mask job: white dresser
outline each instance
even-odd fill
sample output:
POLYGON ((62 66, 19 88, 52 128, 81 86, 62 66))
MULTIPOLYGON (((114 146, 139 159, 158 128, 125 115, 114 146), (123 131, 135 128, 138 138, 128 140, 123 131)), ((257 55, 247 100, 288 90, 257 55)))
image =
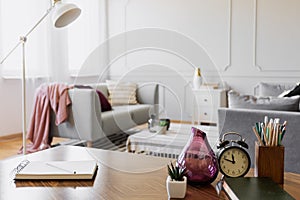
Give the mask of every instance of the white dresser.
POLYGON ((199 124, 208 124, 217 125, 218 119, 218 112, 217 112, 219 107, 227 107, 227 102, 226 91, 223 89, 196 89, 198 90, 193 90, 194 96, 195 97, 193 102, 193 122, 199 124))

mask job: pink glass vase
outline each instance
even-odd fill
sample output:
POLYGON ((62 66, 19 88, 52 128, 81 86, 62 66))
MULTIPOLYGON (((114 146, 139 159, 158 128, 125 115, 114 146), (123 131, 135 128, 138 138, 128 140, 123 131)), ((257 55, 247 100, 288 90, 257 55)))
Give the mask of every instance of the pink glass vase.
POLYGON ((216 178, 218 174, 218 165, 217 158, 215 154, 209 144, 206 137, 206 133, 192 126, 190 139, 183 149, 177 160, 177 164, 181 166, 185 166, 187 169, 187 178, 189 183, 200 184, 207 184, 213 182, 216 178))

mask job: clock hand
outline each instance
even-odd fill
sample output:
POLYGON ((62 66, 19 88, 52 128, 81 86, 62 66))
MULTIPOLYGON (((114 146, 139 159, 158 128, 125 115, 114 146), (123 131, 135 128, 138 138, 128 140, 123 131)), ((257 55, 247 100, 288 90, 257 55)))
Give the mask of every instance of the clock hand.
POLYGON ((234 161, 232 160, 230 160, 226 158, 223 159, 227 161, 228 161, 234 164, 234 161))
POLYGON ((232 156, 232 163, 235 164, 235 161, 233 153, 232 156))

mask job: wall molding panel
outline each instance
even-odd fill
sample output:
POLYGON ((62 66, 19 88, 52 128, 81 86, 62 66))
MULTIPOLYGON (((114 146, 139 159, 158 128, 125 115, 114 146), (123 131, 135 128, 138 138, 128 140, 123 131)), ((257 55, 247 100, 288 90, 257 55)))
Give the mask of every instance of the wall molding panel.
MULTIPOLYGON (((281 59, 282 59, 280 64, 276 65, 272 64, 267 64, 259 63, 258 59, 259 55, 258 44, 259 44, 258 37, 259 32, 258 27, 259 18, 258 13, 258 8, 262 8, 260 7, 259 6, 259 0, 254 0, 253 5, 254 3, 253 9, 254 7, 253 14, 253 21, 254 19, 253 26, 253 67, 255 67, 258 71, 263 72, 300 72, 300 64, 292 64, 288 63, 288 59, 289 61, 291 59, 285 58, 283 54, 281 59), (282 60, 286 60, 286 64, 287 65, 283 64, 282 60)), ((280 34, 276 32, 274 32, 274 34, 275 35, 271 35, 273 40, 278 39, 279 42, 279 40, 283 40, 287 38, 287 35, 284 35, 284 38, 273 38, 276 37, 276 33, 278 35, 280 34)), ((287 4, 286 0, 281 0, 282 4, 287 4)), ((291 51, 291 50, 290 46, 287 46, 287 50, 291 51)), ((273 59, 277 59, 278 56, 275 54, 273 59)), ((281 1, 279 1, 274 2, 273 0, 272 4, 276 4, 277 3, 281 1)), ((294 59, 300 58, 300 57, 295 55, 294 59)), ((271 45, 269 50, 273 50, 271 45)), ((273 23, 277 22, 275 18, 273 23)), ((300 63, 300 60, 296 62, 300 63)), ((267 43, 266 41, 263 42, 267 43)), ((274 9, 273 12, 275 12, 274 9)), ((294 30, 289 30, 292 31, 294 30)))
POLYGON ((223 67, 223 71, 227 71, 232 65, 232 35, 232 0, 228 0, 228 25, 229 23, 228 32, 228 39, 227 37, 228 41, 227 40, 228 48, 228 54, 227 52, 228 59, 228 63, 223 67))

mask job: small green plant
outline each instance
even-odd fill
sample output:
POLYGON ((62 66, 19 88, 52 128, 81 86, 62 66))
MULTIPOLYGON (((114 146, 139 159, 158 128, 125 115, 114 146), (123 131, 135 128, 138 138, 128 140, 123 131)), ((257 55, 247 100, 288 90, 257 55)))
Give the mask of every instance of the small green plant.
POLYGON ((167 165, 168 169, 168 173, 172 180, 179 181, 183 181, 183 177, 185 176, 187 171, 185 167, 182 167, 178 165, 179 166, 174 166, 171 161, 170 165, 167 165))

